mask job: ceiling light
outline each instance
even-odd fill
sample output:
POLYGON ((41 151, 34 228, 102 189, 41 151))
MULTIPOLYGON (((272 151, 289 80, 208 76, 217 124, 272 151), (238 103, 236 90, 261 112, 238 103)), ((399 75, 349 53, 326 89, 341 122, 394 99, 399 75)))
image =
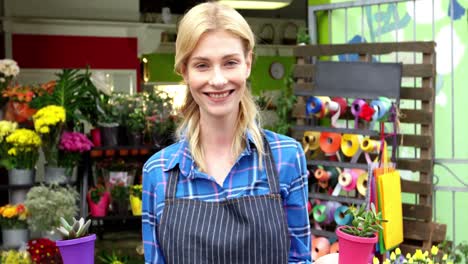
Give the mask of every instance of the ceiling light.
POLYGON ((291 0, 258 0, 254 1, 238 0, 219 0, 221 3, 232 7, 236 9, 278 9, 284 7, 288 5, 293 1, 291 0))

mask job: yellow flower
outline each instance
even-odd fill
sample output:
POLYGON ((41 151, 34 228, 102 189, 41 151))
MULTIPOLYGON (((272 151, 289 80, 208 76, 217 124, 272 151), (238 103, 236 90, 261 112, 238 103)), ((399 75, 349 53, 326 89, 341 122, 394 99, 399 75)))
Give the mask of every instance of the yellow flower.
POLYGON ((50 131, 49 127, 42 127, 37 131, 42 134, 46 134, 50 132, 50 131))
POLYGON ((10 218, 12 218, 16 216, 16 208, 12 207, 7 207, 3 212, 3 217, 10 218))
POLYGON ((429 256, 429 252, 426 250, 424 253, 424 257, 428 257, 429 256))
POLYGON ((17 149, 16 148, 12 148, 8 150, 8 155, 15 156, 17 155, 17 149))
POLYGON ((380 262, 378 258, 376 257, 374 257, 373 260, 373 264, 379 264, 380 262))
POLYGON ((417 249, 414 255, 413 256, 414 260, 424 260, 425 258, 423 253, 421 249, 417 249))
POLYGON ((395 261, 396 260, 396 256, 394 252, 393 251, 390 255, 390 260, 395 261))
POLYGON ((444 254, 442 260, 445 260, 443 261, 447 260, 448 256, 447 254, 444 254))
POLYGON ((15 130, 16 130, 18 125, 16 122, 13 122, 2 120, 0 122, 0 144, 4 139, 4 138, 10 134, 15 130))
POLYGON ((400 248, 396 248, 395 250, 395 254, 398 256, 401 255, 401 251, 400 248))
POLYGON ((386 264, 391 264, 390 260, 389 259, 385 259, 383 263, 386 264))
POLYGON ((411 254, 409 253, 406 254, 406 259, 410 259, 411 258, 411 254))
POLYGON ((439 251, 438 247, 433 245, 431 248, 431 254, 434 256, 438 254, 438 249, 439 251))
POLYGON ((408 261, 408 263, 414 263, 412 258, 409 258, 408 261))

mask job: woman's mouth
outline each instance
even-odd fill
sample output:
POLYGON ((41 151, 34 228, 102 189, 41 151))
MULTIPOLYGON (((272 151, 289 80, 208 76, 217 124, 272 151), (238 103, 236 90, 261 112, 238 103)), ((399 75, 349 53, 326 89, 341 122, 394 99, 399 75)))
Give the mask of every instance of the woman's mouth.
POLYGON ((206 95, 212 98, 214 98, 219 99, 224 98, 228 96, 234 92, 234 90, 229 90, 229 91, 214 93, 203 93, 206 95))

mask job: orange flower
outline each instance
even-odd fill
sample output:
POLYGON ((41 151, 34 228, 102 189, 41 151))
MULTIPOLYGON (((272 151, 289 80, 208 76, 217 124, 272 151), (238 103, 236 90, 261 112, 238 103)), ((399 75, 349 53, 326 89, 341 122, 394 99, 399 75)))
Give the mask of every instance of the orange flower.
POLYGON ((16 210, 17 214, 20 214, 26 211, 26 207, 22 204, 18 204, 16 207, 16 210))

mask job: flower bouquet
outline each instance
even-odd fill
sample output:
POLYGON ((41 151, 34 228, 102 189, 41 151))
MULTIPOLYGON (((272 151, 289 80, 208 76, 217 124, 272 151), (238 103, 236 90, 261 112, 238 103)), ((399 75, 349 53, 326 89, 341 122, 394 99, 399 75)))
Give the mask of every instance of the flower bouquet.
POLYGON ((28 211, 24 204, 18 204, 14 205, 8 204, 7 205, 0 207, 0 221, 2 229, 23 229, 27 228, 28 211))
POLYGON ((6 142, 9 146, 8 152, 7 152, 10 165, 9 168, 22 169, 33 169, 39 157, 39 149, 41 145, 41 139, 38 134, 34 131, 29 129, 20 128, 15 130, 6 138, 6 142))
MULTIPOLYGON (((60 153, 59 166, 67 168, 67 170, 71 170, 74 166, 76 166, 81 159, 82 154, 85 152, 90 151, 93 146, 92 142, 84 134, 77 132, 63 132, 61 136, 59 145, 60 153)), ((69 171, 65 173, 70 176, 71 172, 69 171)))
MULTIPOLYGON (((409 253, 404 256, 401 253, 401 249, 397 248, 392 252, 390 253, 390 257, 384 260, 382 263, 387 264, 401 264, 405 263, 426 264, 436 263, 445 264, 454 264, 453 260, 449 258, 447 254, 441 256, 438 254, 440 249, 436 246, 432 246, 430 254, 428 251, 422 252, 422 249, 417 249, 413 255, 409 253)), ((372 264, 378 264, 381 262, 375 256, 372 264)))
POLYGON ((15 121, 19 123, 30 121, 32 116, 38 111, 28 105, 35 98, 51 92, 55 86, 55 82, 49 82, 41 85, 20 85, 10 86, 5 89, 0 95, 8 99, 8 104, 6 109, 5 118, 7 120, 15 121))
POLYGON ((6 138, 17 129, 18 125, 16 122, 12 122, 4 120, 1 120, 0 123, 0 167, 7 167, 8 165, 8 161, 7 156, 8 158, 8 152, 9 148, 7 142, 6 143, 6 138))
POLYGON ((49 105, 38 110, 36 114, 33 117, 35 130, 39 133, 42 139, 42 147, 45 157, 48 166, 59 166, 59 151, 58 146, 63 127, 66 120, 65 110, 63 107, 54 105, 49 105))
POLYGON ((10 250, 6 251, 2 251, 0 259, 0 263, 10 264, 32 264, 31 258, 29 253, 27 251, 15 250, 10 250))
POLYGON ((49 239, 45 238, 41 238, 33 240, 28 242, 28 251, 34 263, 56 263, 58 264, 63 263, 59 250, 55 242, 49 239))
POLYGON ((11 205, 9 204, 4 206, 0 207, 0 223, 2 231, 2 237, 3 245, 7 247, 18 247, 27 242, 28 238, 27 220, 29 215, 28 211, 24 205, 25 204, 21 204, 11 205))
MULTIPOLYGON (((16 61, 9 59, 2 59, 4 60, 0 60, 0 94, 2 94, 5 89, 9 86, 13 79, 14 78, 18 75, 20 70, 16 62, 16 61)), ((0 109, 3 108, 4 104, 6 103, 8 99, 6 98, 0 97, 0 109)))

